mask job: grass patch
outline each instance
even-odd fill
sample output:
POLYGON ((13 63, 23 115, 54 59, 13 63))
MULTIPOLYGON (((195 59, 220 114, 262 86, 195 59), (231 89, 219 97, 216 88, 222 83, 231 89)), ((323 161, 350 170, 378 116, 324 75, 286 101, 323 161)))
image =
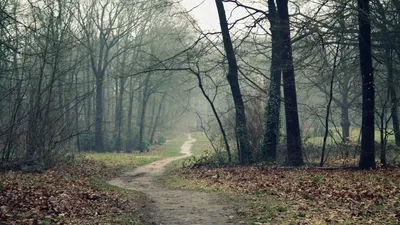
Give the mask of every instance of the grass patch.
POLYGON ((173 139, 169 140, 161 146, 152 146, 149 152, 139 153, 141 152, 125 153, 85 153, 84 157, 91 160, 102 163, 106 166, 116 168, 123 171, 131 170, 137 167, 148 164, 163 159, 176 156, 182 155, 180 152, 180 148, 187 139, 187 135, 181 135, 173 139))
POLYGON ((84 156, 88 159, 103 163, 107 166, 110 167, 123 168, 123 170, 128 170, 133 169, 139 166, 145 165, 161 159, 163 158, 161 156, 151 155, 144 153, 145 154, 125 153, 86 153, 84 156))
MULTIPOLYGON (((329 145, 333 145, 337 143, 341 143, 341 138, 339 134, 337 133, 340 132, 341 134, 341 129, 335 130, 334 128, 330 128, 330 131, 333 136, 333 138, 330 136, 327 137, 327 144, 329 145)), ((359 138, 360 132, 360 128, 355 128, 355 127, 350 130, 350 140, 355 143, 357 143, 359 138)), ((322 145, 323 141, 323 136, 318 136, 320 137, 311 137, 307 139, 307 142, 313 144, 318 145, 322 145)), ((376 142, 380 142, 380 132, 379 130, 375 130, 375 140, 376 142)), ((394 134, 391 134, 387 137, 389 142, 394 141, 395 139, 394 134)), ((391 129, 388 129, 388 133, 389 132, 393 133, 391 129)))
POLYGON ((160 147, 162 147, 162 151, 160 152, 149 152, 149 154, 154 154, 159 155, 164 158, 172 157, 177 156, 183 155, 184 154, 180 153, 181 149, 181 147, 188 139, 186 135, 181 135, 173 139, 169 140, 160 147))
POLYGON ((196 139, 196 141, 193 145, 191 149, 193 156, 197 156, 196 157, 203 155, 206 151, 213 151, 211 144, 207 138, 204 133, 200 132, 194 132, 196 133, 192 133, 192 137, 196 139))

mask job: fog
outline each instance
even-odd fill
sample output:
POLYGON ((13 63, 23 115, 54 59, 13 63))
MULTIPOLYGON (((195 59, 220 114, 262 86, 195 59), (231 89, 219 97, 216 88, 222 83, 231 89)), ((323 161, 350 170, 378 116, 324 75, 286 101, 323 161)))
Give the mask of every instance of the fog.
MULTIPOLYGON (((268 5, 266 1, 196 1, 190 0, 174 1, 164 0, 142 1, 109 0, 93 1, 38 1, 33 2, 17 1, 1 1, 0 52, 0 146, 3 168, 20 167, 27 164, 37 164, 44 167, 51 167, 60 155, 87 151, 106 152, 147 152, 152 145, 164 143, 166 139, 178 133, 201 131, 207 134, 216 151, 227 152, 230 159, 244 164, 266 160, 267 144, 275 145, 273 161, 288 161, 292 165, 303 164, 305 159, 312 163, 323 163, 326 157, 325 149, 340 144, 367 145, 361 140, 377 141, 382 151, 388 146, 400 144, 397 115, 398 67, 398 3, 391 1, 371 6, 371 18, 372 34, 359 28, 355 3, 302 1, 288 4, 288 9, 276 3, 268 5), (371 68, 363 68, 368 62, 368 52, 372 52, 371 68), (369 33, 372 44, 364 43, 360 37, 368 38, 369 33), (290 162, 292 153, 297 155, 298 161, 290 162), (276 153, 279 146, 287 150, 276 153), (244 147, 247 159, 242 159, 244 147), (367 129, 370 135, 362 137, 367 129)), ((333 152, 329 157, 340 158, 360 154, 351 150, 333 152)))

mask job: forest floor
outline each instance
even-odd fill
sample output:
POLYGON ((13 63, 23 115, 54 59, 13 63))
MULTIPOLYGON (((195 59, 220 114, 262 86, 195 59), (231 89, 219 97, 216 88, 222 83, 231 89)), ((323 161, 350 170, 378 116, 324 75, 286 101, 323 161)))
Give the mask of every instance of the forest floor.
MULTIPOLYGON (((227 166, 220 168, 214 168, 210 166, 193 167, 186 161, 186 167, 180 168, 176 164, 163 178, 164 184, 171 188, 178 188, 195 191, 201 191, 209 193, 216 193, 224 199, 225 204, 234 205, 235 219, 238 223, 259 225, 266 224, 281 224, 285 225, 298 224, 384 224, 393 225, 400 224, 400 168, 372 170, 368 171, 360 171, 352 169, 336 168, 323 169, 319 168, 301 168, 297 169, 263 165, 239 166, 227 166)), ((197 137, 200 141, 198 146, 195 141, 193 148, 195 152, 208 147, 202 137, 197 137)))
POLYGON ((187 136, 182 135, 171 140, 161 146, 153 146, 150 152, 140 153, 86 153, 82 155, 69 156, 59 167, 35 173, 26 173, 19 171, 0 172, 0 225, 19 224, 147 224, 148 209, 146 207, 151 200, 141 191, 123 189, 107 184, 109 180, 118 176, 124 171, 129 171, 141 166, 163 159, 180 155, 179 147, 187 140, 187 136))
POLYGON ((4 173, 0 173, 0 225, 21 224, 136 224, 141 224, 144 219, 142 209, 142 205, 149 200, 140 192, 121 189, 106 184, 106 180, 110 179, 120 174, 119 170, 106 166, 103 164, 82 158, 68 164, 39 173, 25 173, 18 171, 11 171, 4 173))
POLYGON ((150 197, 151 203, 147 206, 149 214, 148 217, 151 223, 159 225, 163 224, 180 225, 199 224, 206 225, 219 224, 217 225, 234 224, 232 220, 235 214, 232 205, 228 205, 219 200, 217 194, 198 191, 191 191, 166 188, 166 187, 157 182, 157 178, 165 173, 165 166, 173 161, 185 158, 192 155, 191 150, 192 143, 196 141, 189 133, 188 139, 181 147, 182 156, 171 157, 166 159, 154 162, 148 165, 142 166, 132 171, 127 171, 120 176, 110 181, 109 184, 117 186, 121 188, 141 191, 150 197))
POLYGON ((62 166, 39 173, 27 173, 11 171, 0 174, 0 224, 158 224, 250 224, 254 225, 273 224, 400 224, 400 169, 383 169, 371 171, 362 171, 343 169, 330 170, 314 168, 293 169, 260 165, 244 166, 228 166, 221 168, 189 166, 203 157, 205 150, 210 150, 210 144, 204 136, 194 133, 192 138, 185 135, 172 139, 162 146, 155 147, 148 153, 91 153, 66 163, 62 166), (192 153, 196 157, 189 157, 192 153), (183 163, 187 167, 180 167, 183 163))

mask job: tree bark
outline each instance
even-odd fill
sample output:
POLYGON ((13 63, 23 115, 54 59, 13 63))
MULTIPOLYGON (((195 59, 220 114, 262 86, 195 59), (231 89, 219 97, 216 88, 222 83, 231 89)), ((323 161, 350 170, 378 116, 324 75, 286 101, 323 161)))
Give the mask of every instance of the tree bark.
POLYGON ((375 97, 373 69, 372 64, 371 35, 370 13, 369 6, 369 0, 358 0, 358 11, 359 33, 360 68, 362 77, 362 130, 361 151, 359 165, 360 169, 372 169, 376 168, 375 157, 374 139, 375 135, 374 128, 374 99, 375 97))
POLYGON ((130 88, 129 95, 128 114, 127 119, 128 124, 127 125, 126 146, 126 152, 130 153, 133 149, 133 131, 132 127, 133 113, 134 92, 133 78, 129 78, 130 80, 129 84, 130 88))
MULTIPOLYGON (((150 120, 149 127, 147 135, 150 137, 152 133, 155 122, 157 115, 157 105, 156 98, 154 98, 150 105, 151 111, 150 116, 150 120)), ((150 144, 152 144, 151 138, 150 140, 150 144)))
POLYGON ((395 138, 395 142, 397 146, 400 146, 400 136, 399 123, 398 112, 397 108, 398 102, 393 76, 393 64, 392 43, 389 38, 386 48, 387 48, 386 53, 387 58, 386 62, 387 71, 388 75, 387 79, 390 98, 391 108, 391 112, 393 129, 395 138))
POLYGON ((281 50, 282 41, 281 41, 279 20, 274 0, 268 0, 269 17, 268 18, 270 22, 271 27, 272 51, 272 55, 270 71, 271 75, 269 91, 269 97, 267 105, 265 111, 264 122, 265 120, 264 138, 263 149, 264 147, 263 156, 263 160, 270 162, 275 162, 277 154, 277 147, 279 139, 279 123, 280 117, 281 95, 281 86, 282 72, 280 63, 281 61, 281 50))
POLYGON ((250 163, 251 156, 249 139, 246 124, 245 109, 238 78, 238 69, 237 62, 234 51, 233 46, 230 35, 226 16, 224 6, 222 0, 215 0, 216 5, 219 17, 220 26, 222 33, 225 51, 229 66, 229 70, 227 75, 227 79, 229 83, 231 90, 235 106, 236 118, 236 135, 238 144, 239 162, 243 165, 250 163))
MULTIPOLYGON (((385 120, 386 114, 386 102, 383 108, 382 106, 381 112, 379 116, 380 122, 380 130, 379 128, 380 134, 380 142, 381 152, 380 156, 381 166, 385 168, 386 168, 387 164, 386 157, 386 149, 387 145, 386 140, 386 136, 387 124, 385 120)), ((389 98, 389 95, 388 96, 389 98)))
MULTIPOLYGON (((86 112, 85 113, 86 119, 86 125, 87 129, 89 129, 93 123, 91 116, 92 110, 92 98, 93 98, 92 94, 89 94, 87 97, 87 101, 85 105, 86 112)), ((87 66, 86 83, 86 93, 91 93, 92 91, 92 83, 90 77, 90 66, 89 61, 87 66)))
POLYGON ((343 143, 347 143, 350 139, 350 129, 351 123, 349 119, 349 107, 346 99, 341 105, 341 121, 342 135, 343 143))
POLYGON ((103 138, 103 134, 102 130, 103 130, 102 124, 103 114, 103 77, 100 73, 96 79, 96 101, 95 130, 95 148, 96 152, 104 152, 103 138))
POLYGON ((116 151, 120 151, 122 148, 121 134, 122 130, 122 114, 124 109, 123 104, 123 99, 125 91, 125 86, 126 78, 120 78, 119 96, 118 99, 116 115, 116 120, 117 118, 116 125, 117 136, 116 140, 115 149, 116 151))
POLYGON ((140 152, 144 152, 145 148, 144 143, 145 122, 146 117, 147 105, 149 97, 149 94, 148 94, 150 74, 148 74, 145 81, 144 88, 142 96, 142 100, 140 117, 139 124, 140 122, 139 131, 139 148, 140 152))
MULTIPOLYGON (((117 82, 121 80, 121 78, 116 77, 115 80, 115 101, 114 118, 115 123, 114 126, 114 134, 116 138, 118 131, 118 126, 119 122, 118 115, 120 110, 119 109, 120 105, 119 104, 119 96, 120 98, 119 92, 119 88, 120 82, 117 82)), ((120 66, 119 61, 118 59, 117 61, 117 65, 120 66)))
POLYGON ((74 105, 75 113, 75 125, 76 141, 76 145, 78 153, 82 152, 81 151, 80 140, 80 134, 79 117, 79 96, 78 83, 79 85, 78 78, 79 73, 77 70, 75 73, 75 107, 74 105))
POLYGON ((288 0, 277 0, 277 7, 281 25, 282 51, 282 71, 283 77, 284 99, 286 123, 287 143, 287 164, 293 166, 300 166, 304 164, 303 160, 302 151, 300 131, 299 120, 297 106, 297 98, 293 63, 291 39, 290 34, 290 28, 288 8, 288 0))
POLYGON ((159 123, 159 119, 161 115, 162 109, 164 102, 165 99, 167 95, 167 93, 164 93, 162 98, 159 104, 157 114, 154 121, 154 126, 153 124, 152 130, 150 136, 150 144, 153 144, 156 131, 159 123))

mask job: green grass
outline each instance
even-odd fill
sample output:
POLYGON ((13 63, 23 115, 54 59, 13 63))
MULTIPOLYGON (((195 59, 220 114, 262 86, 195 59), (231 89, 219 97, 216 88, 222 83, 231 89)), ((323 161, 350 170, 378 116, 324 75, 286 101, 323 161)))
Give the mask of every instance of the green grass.
POLYGON ((192 133, 192 137, 196 139, 196 142, 194 142, 191 150, 193 155, 196 156, 200 156, 204 154, 206 150, 213 150, 211 144, 207 138, 204 133, 200 132, 194 132, 196 133, 192 133))
POLYGON ((104 163, 106 166, 113 167, 118 167, 126 169, 130 169, 135 168, 142 165, 148 164, 155 161, 162 159, 162 157, 161 156, 149 155, 145 153, 144 154, 140 154, 118 153, 89 153, 85 154, 86 158, 104 163))
POLYGON ((180 148, 187 139, 187 135, 181 135, 173 139, 169 140, 161 146, 153 146, 149 152, 139 153, 141 152, 127 153, 85 153, 84 156, 89 159, 103 163, 108 167, 119 168, 124 171, 133 169, 139 166, 145 165, 165 158, 177 156, 182 155, 180 152, 180 148))
MULTIPOLYGON (((186 165, 188 161, 196 157, 196 158, 201 156, 208 150, 212 150, 211 144, 203 132, 195 132, 191 134, 192 138, 195 138, 196 140, 193 144, 191 148, 191 151, 193 155, 191 157, 175 161, 172 162, 166 166, 167 173, 165 173, 158 178, 157 181, 167 186, 176 186, 174 187, 180 186, 180 183, 185 183, 187 181, 177 176, 173 176, 170 174, 179 169, 184 165, 186 165)), ((205 188, 207 187, 200 187, 199 189, 197 184, 196 186, 196 190, 200 191, 212 191, 205 188)), ((187 189, 192 189, 188 186, 186 186, 187 189)), ((167 142, 168 145, 172 142, 167 142)))
MULTIPOLYGON (((173 139, 169 140, 164 144, 161 146, 165 149, 159 153, 153 153, 153 154, 159 155, 164 158, 165 158, 183 155, 180 153, 181 149, 181 147, 188 139, 186 135, 181 135, 173 139)), ((150 154, 152 154, 152 153, 151 151, 150 154)))
MULTIPOLYGON (((173 171, 178 169, 185 165, 187 165, 189 161, 198 159, 200 157, 206 153, 206 151, 213 151, 211 144, 203 132, 194 132, 191 137, 196 139, 191 148, 192 156, 187 158, 175 161, 174 161, 166 166, 166 170, 169 171, 173 171)), ((160 178, 161 180, 165 178, 160 178)))
MULTIPOLYGON (((327 145, 331 145, 335 144, 335 139, 337 143, 341 143, 341 138, 339 134, 337 133, 340 132, 341 134, 341 130, 339 127, 338 130, 331 128, 330 129, 331 134, 332 132, 333 138, 329 135, 327 139, 327 145)), ((359 134, 360 136, 360 129, 358 128, 352 128, 350 131, 350 140, 354 142, 358 142, 359 134)), ((320 136, 316 137, 311 137, 307 139, 307 143, 318 145, 322 145, 323 143, 323 136, 320 136)), ((375 141, 380 142, 380 132, 379 130, 375 130, 375 141)), ((387 138, 389 142, 396 140, 393 134, 388 136, 387 138)), ((391 129, 388 129, 388 132, 391 132, 391 129)))

